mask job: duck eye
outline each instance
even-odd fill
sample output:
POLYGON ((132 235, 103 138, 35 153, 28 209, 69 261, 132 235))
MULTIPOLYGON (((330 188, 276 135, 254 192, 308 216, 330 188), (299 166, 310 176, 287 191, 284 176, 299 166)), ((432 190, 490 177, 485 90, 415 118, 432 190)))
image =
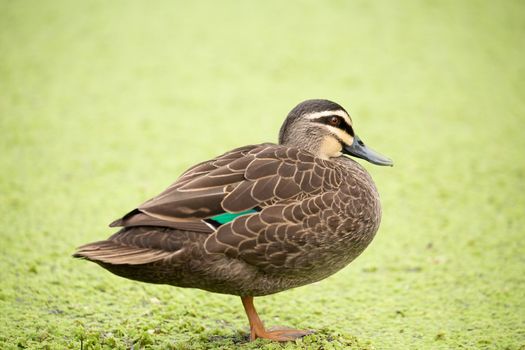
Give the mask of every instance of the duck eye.
POLYGON ((338 127, 340 124, 340 119, 337 117, 333 116, 328 119, 328 123, 332 126, 338 127))

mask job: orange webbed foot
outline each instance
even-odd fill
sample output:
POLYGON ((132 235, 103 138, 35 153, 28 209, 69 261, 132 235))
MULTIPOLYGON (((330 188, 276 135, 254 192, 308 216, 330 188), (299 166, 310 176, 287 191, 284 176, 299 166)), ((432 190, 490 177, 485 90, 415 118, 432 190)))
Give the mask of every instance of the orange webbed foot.
POLYGON ((283 328, 266 330, 254 329, 251 330, 250 340, 254 340, 258 338, 269 339, 269 340, 285 342, 286 341, 292 341, 302 337, 313 333, 313 331, 307 330, 309 331, 303 330, 283 328))
POLYGON ((313 331, 307 331, 287 328, 283 328, 268 330, 265 329, 263 324, 258 315, 253 304, 253 297, 248 296, 246 297, 241 297, 242 302, 246 312, 250 325, 250 340, 253 341, 259 338, 267 339, 275 341, 292 341, 296 339, 313 333, 313 331))

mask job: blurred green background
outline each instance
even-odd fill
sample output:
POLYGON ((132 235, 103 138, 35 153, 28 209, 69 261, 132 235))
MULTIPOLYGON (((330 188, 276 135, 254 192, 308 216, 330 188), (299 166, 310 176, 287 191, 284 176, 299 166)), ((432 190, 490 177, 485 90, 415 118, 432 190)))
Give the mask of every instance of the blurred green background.
POLYGON ((0 348, 99 349, 123 348, 182 349, 243 348, 380 349, 525 349, 525 1, 191 1, 0 1, 0 348), (318 330, 316 334, 290 344, 246 343, 248 325, 239 298, 165 286, 146 285, 116 277, 95 265, 70 258, 76 246, 111 235, 106 224, 167 187, 187 167, 237 146, 275 140, 281 123, 292 106, 307 98, 329 98, 345 106, 353 118, 356 131, 367 144, 396 160, 394 169, 367 165, 381 193, 384 212, 382 226, 373 244, 351 266, 322 282, 256 300, 259 311, 268 326, 281 325, 318 330))

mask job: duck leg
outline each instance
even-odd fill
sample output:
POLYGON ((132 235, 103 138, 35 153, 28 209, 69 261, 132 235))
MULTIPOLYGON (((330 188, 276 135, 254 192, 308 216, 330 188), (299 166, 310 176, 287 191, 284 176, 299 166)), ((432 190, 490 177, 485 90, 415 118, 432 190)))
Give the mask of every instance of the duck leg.
POLYGON ((253 297, 249 296, 245 297, 241 297, 242 302, 250 324, 250 340, 253 341, 259 338, 263 338, 278 341, 290 341, 312 333, 311 331, 306 331, 294 329, 284 329, 274 330, 270 331, 265 329, 264 326, 257 313, 253 303, 253 297))

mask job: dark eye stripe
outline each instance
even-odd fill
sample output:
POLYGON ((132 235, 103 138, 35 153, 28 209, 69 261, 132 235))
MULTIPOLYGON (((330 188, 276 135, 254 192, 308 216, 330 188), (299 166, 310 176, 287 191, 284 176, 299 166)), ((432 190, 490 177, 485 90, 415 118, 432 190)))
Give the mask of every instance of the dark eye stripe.
POLYGON ((340 122, 338 126, 333 126, 342 130, 346 131, 349 135, 354 136, 354 132, 352 127, 348 124, 346 123, 345 119, 337 115, 328 115, 330 116, 321 117, 315 120, 317 122, 328 125, 332 126, 330 122, 330 119, 334 117, 338 118, 340 122))

